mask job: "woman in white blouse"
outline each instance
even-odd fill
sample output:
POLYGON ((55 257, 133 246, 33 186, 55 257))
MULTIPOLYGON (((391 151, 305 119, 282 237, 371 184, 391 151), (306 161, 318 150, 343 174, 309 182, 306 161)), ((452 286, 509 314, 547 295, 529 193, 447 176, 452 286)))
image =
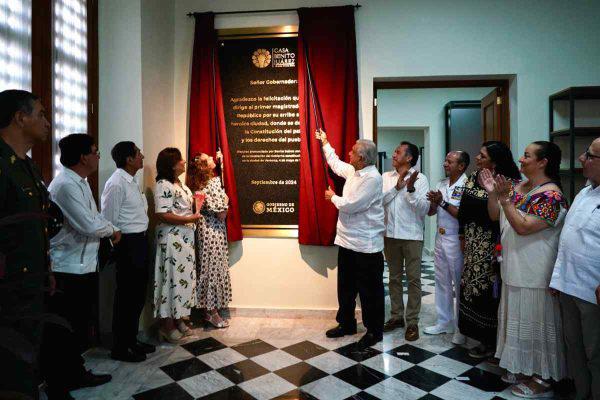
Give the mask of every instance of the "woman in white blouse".
POLYGON ((194 237, 195 223, 201 218, 201 214, 193 212, 193 196, 191 190, 177 178, 185 172, 185 164, 180 151, 175 148, 165 148, 159 154, 156 161, 157 175, 156 179, 157 183, 154 190, 155 210, 157 217, 160 222, 156 230, 157 237, 156 246, 154 296, 154 316, 161 319, 159 332, 160 336, 171 342, 177 342, 190 331, 182 319, 190 315, 191 309, 195 304, 196 294, 196 275, 194 237))
POLYGON ((566 375, 565 347, 562 338, 562 326, 558 299, 552 296, 548 288, 558 249, 558 243, 567 204, 560 188, 560 175, 561 152, 556 144, 545 141, 537 141, 528 145, 519 161, 521 165, 520 170, 527 179, 522 181, 508 181, 499 175, 494 178, 489 170, 483 170, 480 175, 481 185, 489 192, 488 209, 491 220, 500 220, 502 253, 501 269, 502 283, 501 300, 498 315, 498 336, 496 354, 500 366, 508 371, 501 380, 513 384, 512 394, 519 397, 530 398, 554 397, 549 380, 561 381, 566 375))

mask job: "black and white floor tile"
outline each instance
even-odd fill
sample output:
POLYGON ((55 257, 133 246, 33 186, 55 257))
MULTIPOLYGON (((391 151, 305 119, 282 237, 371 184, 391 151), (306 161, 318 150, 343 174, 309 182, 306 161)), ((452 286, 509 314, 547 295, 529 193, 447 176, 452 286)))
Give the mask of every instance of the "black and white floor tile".
MULTIPOLYGON (((78 399, 134 399, 139 400, 162 399, 171 400, 186 399, 219 400, 251 399, 310 400, 431 399, 470 400, 513 399, 509 386, 500 380, 501 371, 496 367, 474 360, 467 355, 468 348, 451 345, 451 335, 428 336, 422 333, 418 341, 406 343, 403 329, 384 334, 384 340, 365 351, 359 351, 354 344, 365 332, 360 326, 358 334, 337 339, 326 339, 324 331, 334 325, 334 321, 304 318, 288 319, 234 317, 228 329, 218 331, 199 326, 183 345, 160 344, 156 352, 141 364, 123 363, 111 360, 107 350, 96 349, 86 353, 86 366, 98 373, 112 373, 113 379, 108 385, 71 392, 78 399)), ((435 322, 434 297, 435 289, 432 262, 424 262, 422 272, 423 296, 420 329, 435 322)), ((388 278, 386 271, 386 291, 388 278)))
POLYGON ((132 396, 137 400, 162 399, 315 399, 328 400, 361 399, 478 399, 507 398, 505 390, 510 386, 501 381, 499 371, 490 372, 494 367, 480 364, 468 358, 467 349, 437 342, 419 341, 409 344, 405 343, 386 350, 387 340, 365 351, 359 351, 353 343, 324 347, 310 340, 305 340, 281 348, 271 344, 267 340, 257 339, 228 347, 211 336, 183 345, 176 362, 161 365, 148 384, 154 387, 139 391, 132 396))

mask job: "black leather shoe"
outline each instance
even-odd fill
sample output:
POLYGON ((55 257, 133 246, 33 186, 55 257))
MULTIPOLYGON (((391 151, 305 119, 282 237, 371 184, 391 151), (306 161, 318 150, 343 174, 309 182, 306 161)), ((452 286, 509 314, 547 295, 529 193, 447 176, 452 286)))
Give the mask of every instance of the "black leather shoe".
POLYGON ((115 360, 123 361, 128 362, 141 362, 146 360, 146 356, 143 352, 131 349, 124 350, 116 350, 118 351, 113 350, 111 353, 111 358, 115 360))
POLYGON ((345 328, 340 325, 337 326, 337 327, 330 329, 326 332, 326 336, 329 338, 335 338, 342 337, 346 335, 352 335, 356 334, 357 331, 356 326, 350 329, 345 328))
POLYGON ((381 333, 379 335, 368 332, 358 341, 357 346, 361 349, 365 349, 372 346, 377 343, 383 340, 383 336, 381 333))
POLYGON ((385 332, 389 332, 394 330, 398 328, 403 328, 405 327, 405 323, 403 319, 398 320, 392 319, 391 319, 386 322, 385 322, 383 330, 385 332))
POLYGON ((75 386, 72 390, 77 388, 92 387, 99 386, 109 382, 113 377, 109 374, 94 374, 88 370, 83 375, 75 385, 75 386))
POLYGON ((152 353, 156 351, 156 347, 153 345, 145 343, 138 341, 137 343, 131 346, 131 349, 135 352, 139 353, 148 354, 152 353))

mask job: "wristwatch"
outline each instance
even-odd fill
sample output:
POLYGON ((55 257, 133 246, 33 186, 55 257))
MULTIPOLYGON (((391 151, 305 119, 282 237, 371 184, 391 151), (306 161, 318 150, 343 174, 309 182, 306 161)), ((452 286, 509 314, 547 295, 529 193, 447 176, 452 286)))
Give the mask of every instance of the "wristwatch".
POLYGON ((407 188, 407 192, 410 193, 414 193, 416 189, 414 187, 411 189, 407 188))
POLYGON ((442 200, 440 204, 441 205, 439 206, 445 210, 447 210, 450 205, 447 201, 443 200, 442 200))

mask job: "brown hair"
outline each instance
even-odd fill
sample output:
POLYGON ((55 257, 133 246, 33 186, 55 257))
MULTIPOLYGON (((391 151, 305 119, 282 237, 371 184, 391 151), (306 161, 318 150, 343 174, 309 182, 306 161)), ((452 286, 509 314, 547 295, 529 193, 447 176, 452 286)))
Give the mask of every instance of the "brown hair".
POLYGON ((208 182, 214 175, 213 169, 208 168, 207 160, 201 158, 202 153, 198 153, 193 157, 192 161, 188 166, 186 178, 186 184, 190 189, 192 191, 202 190, 206 186, 208 182))
POLYGON ((157 182, 162 179, 168 180, 169 182, 174 183, 177 178, 175 175, 174 167, 178 162, 182 160, 182 156, 180 151, 176 148, 169 147, 160 151, 157 157, 156 163, 157 175, 156 180, 157 182))

